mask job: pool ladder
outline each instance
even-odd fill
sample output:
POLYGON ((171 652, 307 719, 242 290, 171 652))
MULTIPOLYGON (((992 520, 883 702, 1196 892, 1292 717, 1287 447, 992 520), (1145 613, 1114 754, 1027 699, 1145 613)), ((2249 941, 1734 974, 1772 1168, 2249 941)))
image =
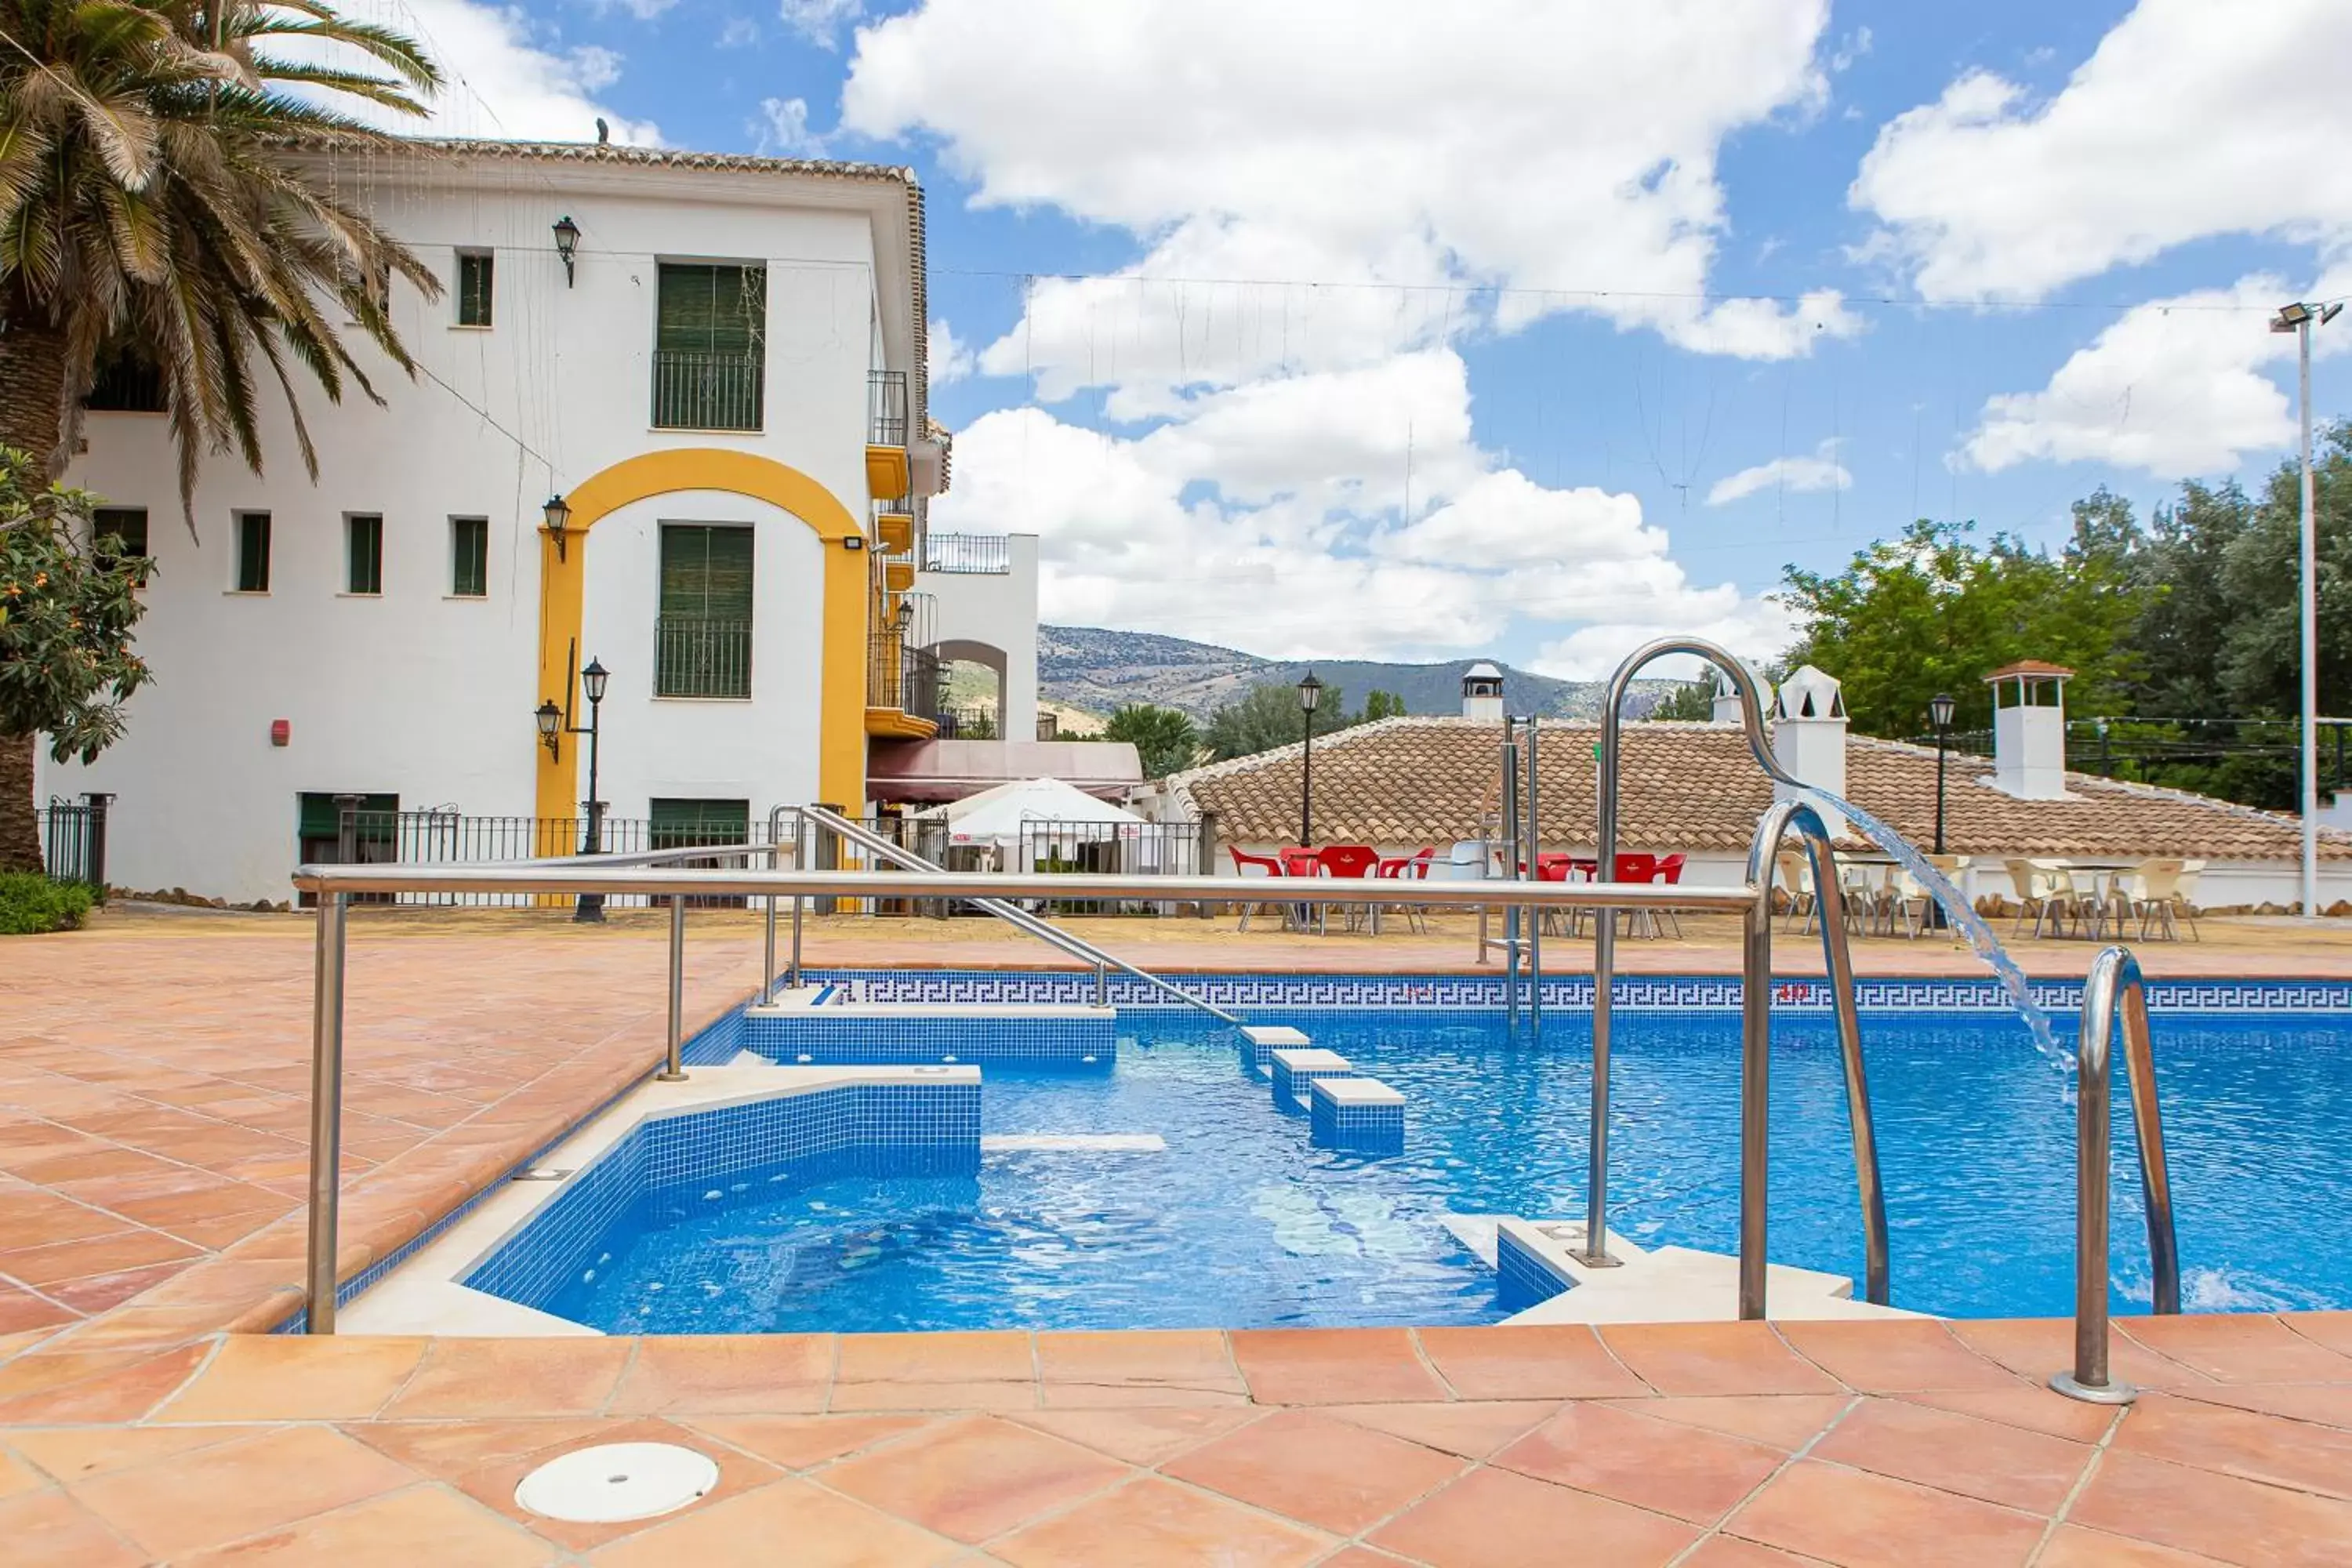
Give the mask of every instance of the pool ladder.
MULTIPOLYGON (((1820 902, 1819 920, 1843 1067, 1864 1225, 1866 1300, 1889 1305, 1889 1254, 1884 1192, 1859 1028, 1854 977, 1832 842, 1819 811, 1803 800, 1780 800, 1761 816, 1752 839, 1746 877, 1754 898, 1743 915, 1739 1318, 1755 1321, 1767 1315, 1769 1019, 1776 987, 1771 975, 1772 877, 1780 845, 1791 831, 1804 839, 1820 902)), ((2149 1242, 2155 1312, 2180 1310, 2178 1254, 2144 982, 2129 951, 2115 946, 2097 955, 2085 980, 2078 1054, 2075 1366, 2052 1378, 2052 1387, 2074 1398, 2127 1403, 2136 1392, 2108 1376, 2108 1226, 2110 1192, 2111 1037, 2120 1011, 2149 1242)), ((1720 646, 1697 638, 1667 637, 1637 648, 1618 667, 1602 699, 1598 805, 1598 865, 1613 872, 1619 837, 1619 770, 1623 699, 1635 674, 1659 658, 1696 656, 1719 670, 1739 700, 1747 740, 1760 768, 1780 785, 1805 788, 1772 754, 1759 688, 1747 668, 1720 646)), ((1613 1009, 1615 913, 1601 908, 1595 913, 1589 1184, 1583 1265, 1615 1266, 1606 1250, 1611 1038, 1613 1009)), ((1536 835, 1536 726, 1526 728, 1525 789, 1517 788, 1521 755, 1507 728, 1504 746, 1504 826, 1514 874, 1521 853, 1532 863, 1536 835)), ((1517 1016, 1520 925, 1537 919, 1530 910, 1507 932, 1507 1006, 1517 1016)), ((1530 1018, 1540 1021, 1539 967, 1530 967, 1528 1003, 1530 1018)), ((1539 964, 1539 937, 1530 931, 1526 951, 1539 964)))

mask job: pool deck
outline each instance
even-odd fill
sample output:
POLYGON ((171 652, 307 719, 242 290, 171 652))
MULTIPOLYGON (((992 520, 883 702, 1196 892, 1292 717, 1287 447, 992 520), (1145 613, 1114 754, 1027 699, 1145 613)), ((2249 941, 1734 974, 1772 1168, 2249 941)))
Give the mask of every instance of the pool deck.
MULTIPOLYGON (((1880 1323, 1455 1330, 509 1342, 257 1339, 299 1307, 307 1132, 310 938, 300 917, 127 914, 75 935, 7 942, 8 1007, 0 1023, 0 1533, 9 1563, 255 1562, 772 1562, 783 1531, 806 1563, 1511 1564, 1557 1562, 1578 1542, 1592 1561, 1638 1563, 2340 1563, 2352 1534, 2352 1313, 2125 1321, 2116 1372, 2159 1390, 2118 1420, 2038 1389, 2067 1359, 2066 1324, 1880 1323), (719 1491, 674 1519, 593 1530, 524 1520, 510 1495, 529 1455, 679 1432, 722 1460, 719 1491)), ((359 913, 352 932, 342 1268, 364 1267, 645 1074, 660 1049, 665 948, 658 917, 624 916, 601 931, 546 915, 359 913)), ((1087 922, 1117 952, 1162 968, 1435 973, 1469 968, 1466 927, 1427 937, 1234 933, 1230 921, 1087 922)), ((2205 943, 2141 949, 2151 974, 2352 976, 2352 922, 2213 921, 2205 943)), ((815 921, 811 963, 995 967, 1036 962, 981 921, 815 921)), ((696 913, 688 960, 690 1026, 738 1002, 755 984, 759 928, 744 914, 696 913)), ((1685 921, 1685 942, 1620 943, 1628 973, 1729 973, 1729 926, 1685 921)), ((1856 951, 1865 974, 1974 973, 1975 959, 1946 943, 1876 942, 1856 951)), ((2043 942, 2018 949, 2035 974, 2079 973, 2093 946, 2043 942)), ((1818 965, 1818 943, 1789 936, 1786 973, 1818 965)), ((1546 957, 1580 967, 1590 943, 1555 940, 1546 957)))

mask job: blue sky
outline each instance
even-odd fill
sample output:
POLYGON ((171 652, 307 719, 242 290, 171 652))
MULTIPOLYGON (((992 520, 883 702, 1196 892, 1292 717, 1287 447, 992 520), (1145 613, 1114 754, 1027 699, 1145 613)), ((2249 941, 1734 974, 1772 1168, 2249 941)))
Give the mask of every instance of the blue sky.
MULTIPOLYGON (((1040 533, 1047 618, 1177 633, 1287 656, 1491 657, 1588 677, 1656 629, 1706 630, 1760 655, 1786 636, 1769 595, 1787 562, 1825 567, 1920 515, 2059 540, 2070 501, 2104 483, 2148 506, 2189 477, 2257 479, 2292 446, 2292 343, 2264 331, 2271 307, 2352 289, 2352 105, 2327 73, 2352 52, 2352 7, 2327 0, 1936 5, 1765 0, 1654 4, 1220 0, 616 0, 493 10, 461 0, 369 0, 361 12, 425 31, 463 79, 443 116, 459 132, 583 138, 600 111, 629 140, 912 163, 929 190, 935 413, 959 434, 955 483, 933 526, 1040 533)), ((2337 343, 2352 351, 2352 317, 2321 337, 2315 403, 2323 417, 2352 405, 2337 343)))

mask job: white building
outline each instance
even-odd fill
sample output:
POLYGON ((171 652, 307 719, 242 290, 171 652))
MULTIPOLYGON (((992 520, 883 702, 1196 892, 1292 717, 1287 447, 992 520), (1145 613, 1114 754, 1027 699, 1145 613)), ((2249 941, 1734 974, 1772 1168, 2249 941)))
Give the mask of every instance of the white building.
POLYGON ((106 524, 142 535, 157 565, 137 646, 158 673, 130 707, 128 736, 89 766, 44 766, 45 794, 112 793, 109 879, 246 900, 286 898, 289 869, 335 834, 338 797, 509 820, 548 853, 568 849, 588 792, 583 666, 605 667, 597 792, 611 817, 649 819, 654 834, 749 823, 781 803, 867 804, 875 756, 934 736, 940 654, 995 668, 1003 734, 1034 732, 1036 583, 1034 539, 926 536, 925 500, 947 486, 950 446, 926 406, 923 193, 908 169, 591 146, 461 142, 321 164, 443 279, 438 300, 395 279, 389 310, 421 372, 412 380, 354 342, 386 406, 301 395, 320 471, 310 482, 288 414, 265 392, 267 479, 222 456, 207 461, 185 528, 165 416, 142 410, 136 374, 113 378, 93 405, 85 451, 68 477, 119 508, 106 524), (562 721, 545 744, 534 712, 549 702, 562 721))

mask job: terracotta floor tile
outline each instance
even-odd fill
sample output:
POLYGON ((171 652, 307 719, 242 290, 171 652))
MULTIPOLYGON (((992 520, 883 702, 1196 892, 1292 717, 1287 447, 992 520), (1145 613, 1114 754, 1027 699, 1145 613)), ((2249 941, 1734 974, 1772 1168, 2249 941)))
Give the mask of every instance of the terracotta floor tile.
POLYGON ((459 1421, 375 1421, 352 1424, 348 1434, 426 1478, 454 1480, 555 1450, 584 1446, 614 1424, 594 1416, 505 1420, 481 1417, 459 1421))
POLYGON ((148 1554, 127 1542, 100 1519, 62 1492, 42 1491, 0 1500, 0 1542, 5 1542, 9 1568, 136 1568, 151 1561, 148 1554))
POLYGON ((197 1248, 153 1230, 127 1230, 116 1235, 58 1242, 0 1252, 0 1272, 37 1289, 68 1280, 110 1273, 197 1256, 197 1248))
POLYGON ((1726 1532, 1853 1568, 1990 1568, 2026 1562, 2043 1534, 2043 1521, 2031 1515, 1891 1479, 1806 1459, 1790 1466, 1725 1525, 1726 1532))
POLYGON ((422 1365, 383 1413, 390 1419, 478 1415, 507 1417, 598 1413, 614 1393, 633 1347, 622 1339, 566 1337, 554 1339, 434 1340, 422 1365))
POLYGON ((267 1429, 259 1426, 220 1426, 198 1427, 101 1427, 18 1429, 8 1436, 16 1451, 58 1482, 69 1484, 103 1474, 259 1435, 267 1429))
POLYGON ((0 1369, 0 1424, 56 1425, 128 1422, 142 1416, 179 1387, 212 1349, 208 1343, 195 1343, 167 1351, 110 1350, 39 1353, 18 1357, 0 1369))
POLYGON ((1557 1400, 1370 1405, 1326 1407, 1329 1415, 1432 1448, 1478 1460, 1523 1435, 1559 1409, 1557 1400))
POLYGON ((1134 1465, 1153 1465, 1258 1418, 1264 1412, 1254 1406, 1238 1407, 1185 1408, 1159 1407, 1020 1413, 1010 1419, 1134 1465))
POLYGON ((683 1415, 683 1424, 786 1468, 803 1469, 866 1449, 929 1426, 933 1418, 920 1415, 683 1415))
POLYGON ((932 1412, 982 1411, 1016 1413, 1035 1410, 1041 1406, 1039 1385, 1027 1380, 971 1383, 935 1381, 895 1382, 839 1382, 835 1383, 825 1408, 832 1412, 932 1412))
POLYGON ((290 1568, 296 1564, 332 1565, 336 1568, 412 1568, 418 1563, 464 1564, 464 1568, 539 1568, 556 1560, 559 1549, 459 1494, 437 1486, 422 1485, 300 1521, 298 1525, 178 1560, 173 1568, 290 1568))
POLYGON ((2036 1568, 2211 1568, 2217 1559, 2069 1524, 2053 1532, 2036 1563, 2036 1568))
POLYGON ((0 1194, 0 1234, 19 1248, 122 1233, 131 1228, 123 1218, 55 1194, 38 1191, 0 1194))
POLYGON ((2167 1462, 2134 1453, 2107 1453, 2069 1514, 2070 1522, 2208 1555, 2251 1568, 2341 1568, 2352 1533, 2352 1504, 2167 1462))
POLYGON ((614 1414, 679 1414, 729 1412, 812 1412, 823 1409, 832 1373, 835 1340, 824 1334, 645 1336, 637 1350, 609 1405, 614 1414))
POLYGON ((48 1484, 47 1479, 29 1463, 8 1451, 5 1447, 0 1447, 0 1500, 25 1492, 41 1489, 48 1484))
POLYGON ((2176 1391, 2179 1397, 2231 1407, 2251 1410, 2352 1431, 2352 1384, 2210 1384, 2176 1391))
POLYGON ((1620 1360, 1660 1394, 1695 1395, 1826 1394, 1838 1392, 1839 1384, 1789 1348, 1769 1324, 1758 1322, 1606 1325, 1600 1335, 1620 1360))
POLYGON ((1165 1474, 1342 1536, 1354 1534, 1433 1491, 1463 1472, 1460 1458, 1312 1411, 1280 1411, 1160 1466, 1165 1474))
POLYGON ((2226 1382, 2352 1382, 2352 1356, 2337 1354, 2266 1314, 2206 1313, 2159 1317, 2136 1317, 2115 1320, 2115 1330, 2147 1347, 2207 1375, 2226 1382))
POLYGON ((802 1481, 783 1479, 722 1501, 704 1503, 671 1521, 658 1521, 626 1540, 594 1552, 588 1561, 603 1568, 923 1568, 958 1557, 955 1543, 802 1481))
POLYGON ((1036 1385, 1036 1405, 1045 1409, 1157 1408, 1252 1408, 1252 1402, 1236 1379, 1234 1387, 1229 1390, 1150 1383, 1107 1384, 1082 1382, 1064 1383, 1045 1382, 1036 1385))
POLYGON ((1780 1450, 1739 1438, 1662 1421, 1608 1405, 1572 1402, 1553 1418, 1493 1457, 1492 1465, 1704 1525, 1712 1525, 1763 1483, 1787 1458, 1780 1450))
POLYGON ((1487 1400, 1609 1397, 1647 1393, 1644 1384, 1608 1352, 1592 1329, 1583 1325, 1496 1325, 1466 1328, 1424 1328, 1416 1331, 1425 1355, 1461 1398, 1487 1400))
POLYGON ((2131 1406, 2111 1446, 2111 1452, 2137 1454, 2352 1501, 2352 1434, 2320 1426, 2151 1393, 2131 1406))
MULTIPOLYGON (((2072 1368, 2074 1357, 2074 1326, 2070 1318, 2042 1320, 1952 1320, 1948 1326, 1957 1338, 2032 1384, 2043 1384, 2053 1373, 2072 1368)), ((2110 1376, 2144 1387, 2170 1388, 2210 1383, 2204 1374, 2147 1350, 2119 1332, 2110 1334, 2110 1376)))
POLYGON ((1047 1384, 1079 1384, 1108 1387, 1162 1386, 1237 1393, 1245 1389, 1221 1331, 1129 1331, 1110 1332, 1040 1332, 1034 1336, 1034 1352, 1041 1378, 1047 1384))
POLYGON ((94 1477, 70 1488, 77 1499, 143 1549, 161 1558, 174 1558, 284 1527, 318 1514, 415 1484, 415 1473, 340 1434, 321 1427, 289 1427, 94 1477))
POLYGON ((1841 1382, 1858 1391, 1882 1394, 1932 1390, 2005 1390, 2018 1387, 2021 1380, 1958 1341, 1940 1321, 1787 1321, 1777 1325, 1783 1340, 1841 1382))
POLYGON ((1362 1545, 1348 1547, 1320 1562, 1317 1568, 1410 1568, 1405 1560, 1362 1545))
POLYGON ((2352 1357, 2352 1310, 2282 1313, 2282 1321, 2296 1332, 2338 1353, 2352 1357))
POLYGON ((1214 1563, 1220 1568, 1292 1568, 1318 1561, 1333 1543, 1329 1538, 1162 1480, 1146 1478, 1092 1500, 1069 1511, 992 1543, 992 1554, 1020 1568, 1190 1568, 1214 1563))
POLYGON ((56 1300, 0 1282, 0 1333, 16 1334, 72 1321, 76 1316, 75 1311, 56 1300))
POLYGON ((1370 1543, 1441 1568, 1532 1568, 1577 1561, 1623 1568, 1666 1563, 1693 1542, 1698 1531, 1685 1524, 1576 1490, 1493 1468, 1475 1470, 1370 1535, 1370 1543))
POLYGON ((155 1421, 176 1422, 346 1419, 372 1415, 386 1403, 417 1368, 428 1342, 419 1339, 374 1336, 231 1335, 194 1380, 154 1415, 155 1421))
POLYGON ((1089 1450, 1011 1422, 987 1416, 973 1416, 943 1424, 874 1453, 842 1461, 825 1471, 826 1485, 943 1535, 976 1543, 1108 1486, 1128 1473, 1128 1468, 1089 1450))
POLYGON ((2089 1445, 1895 1399, 1872 1398, 1842 1419, 1812 1451, 1811 1458, 1843 1464, 2042 1516, 2055 1514, 2090 1461, 2093 1451, 2089 1445))
POLYGON ((2083 1442, 2095 1442, 2115 1422, 2118 1407, 2093 1405, 2062 1396, 2046 1387, 2019 1386, 2008 1390, 1949 1391, 1908 1394, 1899 1396, 1907 1403, 1972 1415, 2026 1430, 2083 1442))
POLYGON ((1758 1543, 1726 1535, 1716 1535, 1701 1542, 1695 1551, 1682 1560, 1676 1568, 1811 1568, 1817 1560, 1801 1558, 1758 1543))
POLYGON ((1617 1408, 1751 1440, 1790 1453, 1811 1442, 1853 1402, 1853 1395, 1822 1394, 1716 1396, 1680 1396, 1612 1402, 1617 1408))
POLYGON ((1035 1377, 1035 1364, 1029 1334, 1015 1331, 982 1331, 930 1333, 851 1334, 840 1336, 836 1377, 840 1382, 949 1383, 1030 1382, 1035 1377))
POLYGON ((173 1276, 186 1265, 184 1259, 152 1266, 60 1282, 45 1288, 45 1294, 75 1311, 95 1315, 129 1300, 173 1276))
POLYGON ((1398 1329, 1235 1331, 1230 1336, 1234 1357, 1248 1382, 1253 1397, 1262 1404, 1318 1405, 1445 1399, 1447 1391, 1420 1358, 1409 1331, 1398 1329))

